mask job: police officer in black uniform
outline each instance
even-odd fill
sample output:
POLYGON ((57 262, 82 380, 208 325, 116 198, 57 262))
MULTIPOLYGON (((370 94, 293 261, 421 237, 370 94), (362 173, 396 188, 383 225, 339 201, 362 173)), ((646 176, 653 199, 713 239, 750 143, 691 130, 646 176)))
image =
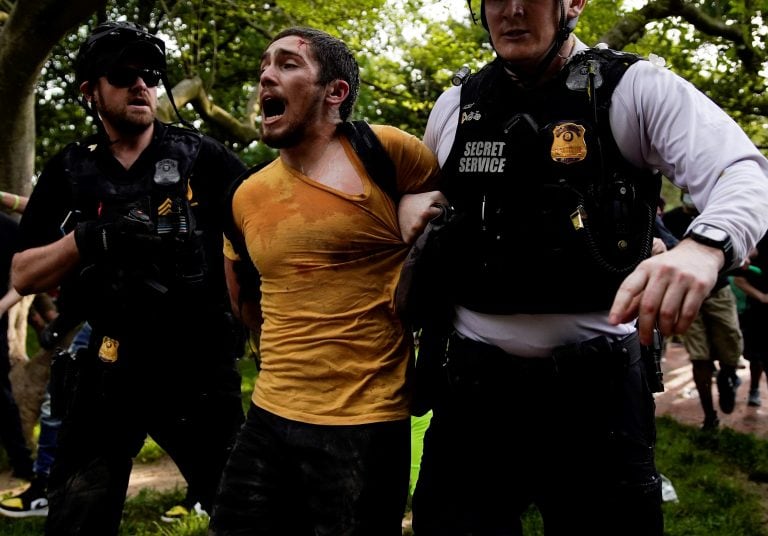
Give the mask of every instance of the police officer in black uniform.
POLYGON ((220 143, 192 129, 161 123, 155 117, 159 81, 168 88, 164 42, 136 24, 110 21, 97 27, 78 50, 76 74, 86 107, 98 124, 98 133, 68 146, 47 164, 31 196, 21 224, 21 246, 13 261, 13 284, 23 295, 59 287, 93 329, 89 345, 66 369, 64 386, 53 386, 54 392, 69 395, 53 402, 64 418, 49 486, 50 510, 46 534, 117 535, 132 463, 148 434, 173 458, 189 485, 188 492, 209 510, 225 460, 243 419, 236 359, 242 352, 241 330, 233 323, 224 281, 220 204, 230 184, 246 167, 220 143))
MULTIPOLYGON (((442 187, 456 214, 434 239, 439 263, 426 274, 442 283, 436 302, 446 294, 451 299, 446 351, 438 354, 433 373, 433 417, 426 435, 420 473, 413 500, 414 532, 420 536, 521 535, 521 515, 533 504, 541 511, 546 535, 662 535, 661 480, 654 463, 655 436, 653 391, 660 391, 658 335, 685 331, 720 270, 737 265, 768 226, 768 162, 730 118, 683 80, 649 61, 604 48, 588 48, 571 34, 587 0, 481 0, 479 13, 498 57, 476 74, 457 73, 457 86, 445 91, 433 108, 423 140, 437 153, 442 171, 442 187), (702 209, 683 240, 672 250, 650 257, 659 185, 658 169, 680 186, 687 186, 702 209)), ((436 360, 421 347, 417 368, 436 360)))

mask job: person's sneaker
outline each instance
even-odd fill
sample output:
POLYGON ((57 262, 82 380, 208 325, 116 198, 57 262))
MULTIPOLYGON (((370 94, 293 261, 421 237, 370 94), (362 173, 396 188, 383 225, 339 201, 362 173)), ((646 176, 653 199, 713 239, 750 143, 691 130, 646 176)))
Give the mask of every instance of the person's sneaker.
POLYGON ((48 500, 46 496, 45 489, 35 485, 34 480, 32 484, 26 490, 16 495, 0 500, 0 514, 14 518, 23 518, 35 516, 48 516, 48 500))
POLYGON ((719 394, 719 405, 724 414, 729 414, 733 412, 735 406, 736 392, 737 388, 741 384, 741 380, 738 375, 733 372, 725 372, 722 370, 718 373, 716 382, 719 394))
POLYGON ((759 389, 750 389, 748 397, 748 406, 757 407, 761 406, 761 399, 759 389))
POLYGON ((191 515, 208 516, 207 512, 201 506, 200 502, 196 502, 193 506, 186 506, 182 504, 176 505, 169 509, 161 517, 162 522, 170 523, 180 521, 191 515))
POLYGON ((711 415, 706 415, 703 423, 701 429, 703 431, 712 431, 718 429, 720 423, 716 413, 711 415))

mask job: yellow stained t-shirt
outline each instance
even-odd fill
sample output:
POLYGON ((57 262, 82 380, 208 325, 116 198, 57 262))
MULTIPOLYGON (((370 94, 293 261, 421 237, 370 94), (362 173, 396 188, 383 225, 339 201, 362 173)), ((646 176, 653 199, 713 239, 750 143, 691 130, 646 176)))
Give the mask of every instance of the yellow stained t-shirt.
MULTIPOLYGON (((394 203, 374 183, 346 139, 342 139, 344 150, 362 177, 364 193, 351 196, 318 183, 278 159, 244 181, 233 197, 233 218, 245 238, 247 249, 261 276, 261 304, 263 319, 260 344, 261 368, 252 398, 255 405, 288 419, 315 424, 358 424, 401 419, 409 416, 409 396, 405 380, 409 357, 409 346, 394 307, 394 292, 408 248, 401 238, 394 203)), ((412 193, 433 189, 439 165, 433 154, 418 138, 393 127, 371 126, 396 166, 399 193, 412 193)))

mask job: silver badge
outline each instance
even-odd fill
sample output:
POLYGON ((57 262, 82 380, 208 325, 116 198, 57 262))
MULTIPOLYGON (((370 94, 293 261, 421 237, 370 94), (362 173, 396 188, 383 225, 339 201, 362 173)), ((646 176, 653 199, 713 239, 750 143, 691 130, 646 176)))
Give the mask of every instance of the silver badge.
POLYGON ((159 185, 170 185, 178 183, 180 180, 180 176, 178 168, 178 162, 172 159, 164 159, 157 162, 155 166, 154 182, 159 185))

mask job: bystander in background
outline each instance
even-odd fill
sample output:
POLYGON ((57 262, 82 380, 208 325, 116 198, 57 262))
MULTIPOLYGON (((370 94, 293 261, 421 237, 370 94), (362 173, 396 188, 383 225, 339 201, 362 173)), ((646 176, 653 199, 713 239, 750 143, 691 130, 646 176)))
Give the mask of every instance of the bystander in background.
POLYGON ((740 323, 744 341, 743 355, 750 363, 750 386, 747 402, 749 406, 757 407, 761 405, 759 386, 761 378, 765 372, 768 382, 768 236, 764 236, 750 254, 749 265, 734 273, 733 284, 745 294, 745 301, 743 309, 740 315, 740 323))
MULTIPOLYGON (((702 304, 698 314, 689 328, 682 336, 682 340, 691 360, 693 376, 704 415, 703 431, 719 428, 719 418, 714 406, 712 391, 712 380, 716 367, 716 361, 719 366, 716 382, 719 395, 719 407, 724 414, 731 414, 735 408, 736 392, 742 381, 736 373, 743 346, 743 340, 739 322, 736 300, 726 275, 721 273, 714 287, 702 304)), ((681 194, 681 205, 665 213, 662 221, 675 237, 682 239, 690 225, 699 213, 692 201, 689 193, 684 190, 681 194)))

